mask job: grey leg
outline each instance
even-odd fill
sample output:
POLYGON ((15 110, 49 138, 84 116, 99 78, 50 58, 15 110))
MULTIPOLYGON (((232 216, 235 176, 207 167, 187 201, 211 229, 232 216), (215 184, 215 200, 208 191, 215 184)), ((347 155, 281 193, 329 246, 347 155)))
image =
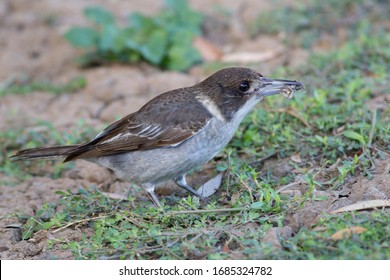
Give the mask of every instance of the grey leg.
POLYGON ((184 175, 178 176, 178 177, 174 179, 174 182, 180 187, 191 193, 191 194, 196 196, 200 198, 203 198, 203 196, 201 195, 195 190, 190 186, 187 183, 185 177, 185 173, 184 175))
POLYGON ((157 207, 161 207, 161 205, 160 201, 156 195, 154 191, 155 189, 155 185, 150 183, 144 183, 146 184, 142 184, 142 186, 153 201, 157 207))

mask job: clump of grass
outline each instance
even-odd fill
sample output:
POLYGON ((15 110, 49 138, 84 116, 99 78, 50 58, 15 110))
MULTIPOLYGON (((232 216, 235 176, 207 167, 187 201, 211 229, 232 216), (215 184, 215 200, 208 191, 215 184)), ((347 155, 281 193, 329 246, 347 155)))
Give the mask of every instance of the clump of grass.
POLYGON ((87 82, 85 77, 80 76, 70 79, 66 84, 54 84, 49 82, 43 81, 20 81, 15 79, 11 79, 5 82, 0 85, 0 97, 7 95, 14 94, 22 95, 33 92, 47 92, 56 94, 60 94, 66 92, 75 92, 81 89, 85 88, 87 82))

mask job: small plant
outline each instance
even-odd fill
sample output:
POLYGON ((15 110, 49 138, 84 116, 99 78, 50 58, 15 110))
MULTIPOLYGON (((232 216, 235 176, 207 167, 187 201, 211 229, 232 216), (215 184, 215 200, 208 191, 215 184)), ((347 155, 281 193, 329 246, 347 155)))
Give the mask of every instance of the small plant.
POLYGON ((193 38, 200 34, 200 27, 202 20, 201 14, 191 10, 185 0, 165 0, 166 8, 156 16, 150 17, 137 13, 132 13, 128 19, 128 25, 124 27, 119 27, 112 13, 100 7, 90 7, 85 9, 84 13, 86 17, 94 25, 91 27, 74 27, 65 34, 65 39, 69 41, 73 46, 86 49, 87 53, 80 58, 80 62, 82 66, 89 66, 112 62, 134 63, 143 60, 151 64, 162 68, 181 71, 187 69, 194 64, 200 61, 200 56, 198 52, 192 45, 193 38))

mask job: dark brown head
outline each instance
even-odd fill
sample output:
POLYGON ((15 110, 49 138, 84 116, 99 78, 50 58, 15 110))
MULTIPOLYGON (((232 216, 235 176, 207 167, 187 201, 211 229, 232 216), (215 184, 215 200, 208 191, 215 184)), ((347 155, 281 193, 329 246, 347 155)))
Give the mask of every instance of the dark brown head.
POLYGON ((266 96, 277 94, 288 89, 294 91, 302 89, 303 85, 296 81, 274 79, 270 79, 251 69, 243 67, 233 67, 220 70, 215 73, 194 87, 201 89, 197 99, 207 106, 214 109, 216 113, 218 108, 220 114, 225 120, 229 121, 239 113, 240 118, 252 109, 256 103, 266 96))

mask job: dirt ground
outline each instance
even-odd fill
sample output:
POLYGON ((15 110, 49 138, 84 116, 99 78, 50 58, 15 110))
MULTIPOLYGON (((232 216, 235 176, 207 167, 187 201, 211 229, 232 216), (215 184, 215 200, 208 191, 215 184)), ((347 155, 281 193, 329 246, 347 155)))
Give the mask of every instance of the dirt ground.
MULTIPOLYGON (((77 67, 73 59, 80 53, 63 39, 63 34, 70 26, 86 24, 82 12, 84 7, 99 4, 107 7, 121 19, 135 10, 148 14, 155 14, 162 6, 162 1, 147 0, 119 1, 82 1, 72 0, 68 1, 46 0, 37 1, 23 0, 2 0, 0 6, 0 82, 11 78, 24 77, 47 80, 54 83, 63 83, 80 74, 86 77, 87 87, 77 93, 55 95, 39 92, 35 92, 24 96, 10 95, 0 98, 0 130, 6 130, 13 127, 35 128, 37 120, 50 121, 60 131, 67 132, 73 130, 78 119, 85 119, 85 126, 102 127, 116 118, 135 111, 148 100, 161 93, 170 89, 191 85, 199 81, 207 75, 201 67, 194 67, 187 73, 163 71, 145 64, 126 66, 117 65, 84 70, 77 67)), ((47 238, 59 237, 78 241, 82 234, 89 234, 76 229, 69 228, 52 236, 46 233, 38 235, 27 241, 21 241, 20 231, 8 226, 18 222, 15 217, 8 215, 17 212, 32 215, 42 204, 58 199, 57 190, 76 190, 81 186, 87 187, 93 184, 101 187, 110 185, 109 192, 121 193, 126 189, 127 183, 118 182, 108 171, 95 165, 81 161, 76 163, 76 167, 58 179, 35 177, 15 186, 1 186, 0 211, 0 259, 48 259, 52 258, 73 259, 71 252, 47 247, 47 238)), ((390 165, 388 160, 376 161, 377 168, 371 181, 358 176, 342 190, 320 194, 333 199, 307 205, 306 209, 290 214, 286 220, 287 231, 296 232, 301 226, 310 226, 322 211, 329 211, 365 199, 390 199, 390 165)), ((223 42, 223 50, 254 50, 264 51, 283 47, 278 38, 263 36, 251 39, 241 30, 247 21, 251 20, 262 10, 271 8, 270 1, 221 1, 213 1, 215 7, 219 5, 234 12, 235 18, 228 31, 215 38, 216 44, 223 42)), ((305 51, 297 49, 289 52, 289 61, 282 55, 261 64, 257 70, 267 73, 280 64, 294 65, 305 62, 307 55, 305 51)), ((209 14, 213 11, 209 6, 209 1, 190 1, 193 8, 209 14)), ((302 192, 299 184, 290 191, 302 192)), ((8 174, 0 174, 0 180, 7 180, 8 174)), ((272 239, 272 232, 267 238, 272 239)), ((141 191, 139 196, 145 196, 141 191)))

